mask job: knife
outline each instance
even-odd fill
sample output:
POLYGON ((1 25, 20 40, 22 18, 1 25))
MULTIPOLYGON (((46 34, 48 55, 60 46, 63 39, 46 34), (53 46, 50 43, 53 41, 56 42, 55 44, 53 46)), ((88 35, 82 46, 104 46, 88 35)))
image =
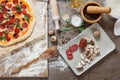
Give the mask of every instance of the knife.
POLYGON ((59 21, 60 17, 59 19, 59 14, 58 10, 57 1, 55 0, 50 0, 50 4, 52 15, 52 17, 55 23, 55 28, 57 31, 60 30, 59 21))
POLYGON ((46 50, 40 55, 36 58, 30 61, 23 65, 19 66, 18 67, 13 69, 13 71, 9 74, 14 74, 18 73, 23 69, 27 68, 33 63, 37 62, 39 60, 45 60, 49 59, 53 57, 57 57, 58 56, 57 47, 55 46, 53 46, 51 47, 46 50))

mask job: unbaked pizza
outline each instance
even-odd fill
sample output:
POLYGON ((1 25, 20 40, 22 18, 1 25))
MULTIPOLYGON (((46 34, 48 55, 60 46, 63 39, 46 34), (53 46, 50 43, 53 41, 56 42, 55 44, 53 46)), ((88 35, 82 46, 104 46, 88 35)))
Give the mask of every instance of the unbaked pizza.
POLYGON ((24 40, 28 38, 31 34, 32 33, 35 21, 32 10, 28 3, 24 0, 0 0, 0 46, 9 46, 15 44, 24 40))

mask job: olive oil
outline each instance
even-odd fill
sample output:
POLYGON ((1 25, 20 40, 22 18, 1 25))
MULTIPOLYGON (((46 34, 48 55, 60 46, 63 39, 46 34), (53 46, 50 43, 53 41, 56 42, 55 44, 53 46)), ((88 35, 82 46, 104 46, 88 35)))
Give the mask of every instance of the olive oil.
POLYGON ((82 5, 80 4, 83 4, 84 0, 69 0, 68 3, 68 7, 71 8, 78 8, 82 5))

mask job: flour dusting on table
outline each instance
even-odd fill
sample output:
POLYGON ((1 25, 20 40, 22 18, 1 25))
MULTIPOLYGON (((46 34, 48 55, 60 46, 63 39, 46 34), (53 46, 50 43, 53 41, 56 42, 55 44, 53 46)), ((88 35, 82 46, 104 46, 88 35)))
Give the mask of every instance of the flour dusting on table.
POLYGON ((105 0, 105 5, 111 7, 111 11, 110 15, 116 18, 120 18, 120 0, 105 0))
POLYGON ((51 61, 49 63, 49 67, 58 69, 62 71, 65 71, 68 67, 68 66, 63 59, 59 56, 56 60, 56 57, 55 59, 51 59, 51 61))
MULTIPOLYGON (((43 26, 40 28, 43 28, 42 31, 43 29, 46 34, 46 36, 42 36, 38 39, 33 41, 31 45, 27 46, 26 46, 22 49, 21 50, 17 50, 9 56, 4 58, 0 60, 0 77, 48 77, 48 61, 46 60, 38 60, 38 61, 33 63, 28 67, 24 69, 22 69, 19 73, 15 74, 10 74, 14 69, 19 67, 19 66, 23 65, 32 60, 36 58, 40 55, 47 49, 47 44, 48 46, 47 41, 47 3, 45 2, 41 2, 37 1, 35 7, 37 7, 37 11, 38 11, 40 12, 35 15, 37 16, 36 19, 38 23, 36 23, 37 26, 43 26), (39 24, 40 21, 41 24, 39 24), (39 11, 38 9, 39 7, 39 11)), ((41 29, 37 30, 40 31, 40 30, 41 29)))

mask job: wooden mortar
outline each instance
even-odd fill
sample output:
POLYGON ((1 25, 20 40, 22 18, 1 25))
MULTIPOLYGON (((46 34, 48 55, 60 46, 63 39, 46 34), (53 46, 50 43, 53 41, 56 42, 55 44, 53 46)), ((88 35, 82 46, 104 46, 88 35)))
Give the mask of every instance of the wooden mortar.
POLYGON ((100 7, 102 6, 98 3, 94 1, 89 1, 84 4, 83 5, 81 8, 80 12, 81 16, 85 22, 93 24, 91 23, 95 23, 99 21, 102 17, 102 13, 97 13, 91 14, 87 12, 88 5, 89 6, 93 6, 100 7), (92 17, 93 19, 91 19, 92 17), (97 17, 96 18, 96 16, 97 16, 97 17), (90 17, 90 18, 89 19, 89 17, 90 17), (94 19, 94 18, 95 18, 96 19, 94 19))

